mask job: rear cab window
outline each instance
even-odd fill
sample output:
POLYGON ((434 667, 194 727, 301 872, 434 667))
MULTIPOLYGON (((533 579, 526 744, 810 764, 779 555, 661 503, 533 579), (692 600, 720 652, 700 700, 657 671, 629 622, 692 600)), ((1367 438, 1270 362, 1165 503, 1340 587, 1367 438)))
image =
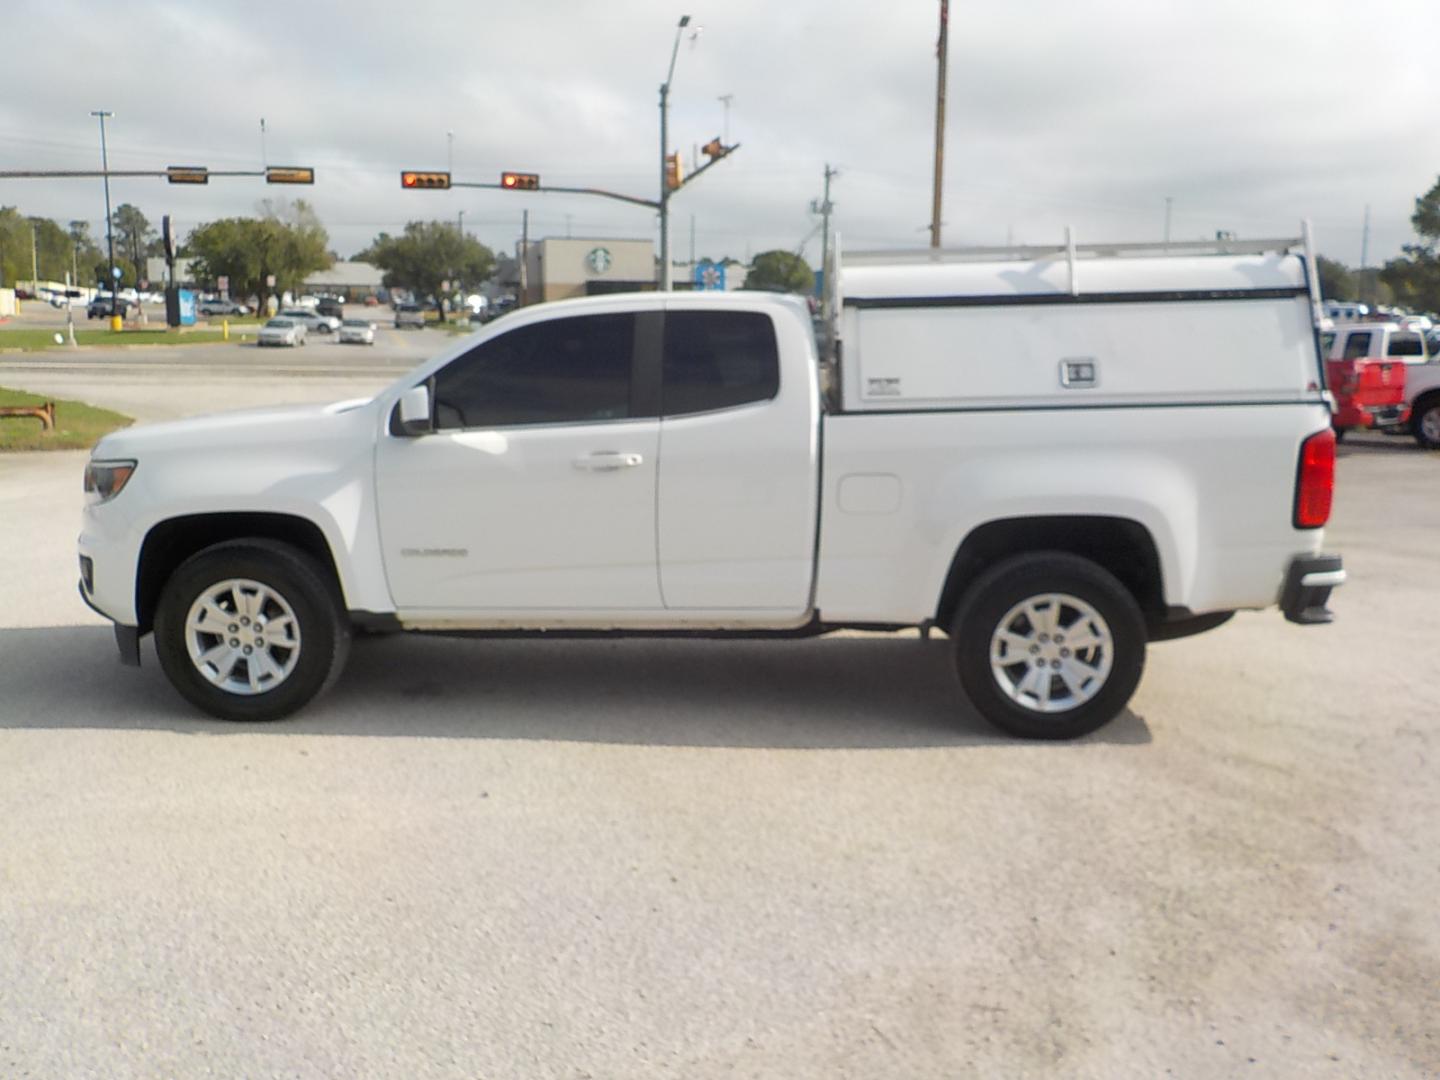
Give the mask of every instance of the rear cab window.
POLYGON ((1343 359, 1348 360, 1364 358, 1369 355, 1372 333, 1368 331, 1351 333, 1346 341, 1343 359))

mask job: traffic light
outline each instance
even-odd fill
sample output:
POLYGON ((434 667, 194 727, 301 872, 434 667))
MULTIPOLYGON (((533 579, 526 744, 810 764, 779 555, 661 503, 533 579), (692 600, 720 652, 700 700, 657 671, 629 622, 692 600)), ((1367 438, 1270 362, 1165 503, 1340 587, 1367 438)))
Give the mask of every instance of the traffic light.
POLYGON ((447 172, 435 172, 405 171, 401 174, 402 189, 449 189, 451 185, 451 174, 447 172))
POLYGON ((683 185, 683 167, 679 152, 665 156, 667 188, 672 191, 677 190, 683 185))
POLYGON ((707 143, 702 148, 702 152, 713 161, 723 157, 729 152, 728 148, 724 147, 722 143, 721 138, 717 136, 707 143))
POLYGON ((280 167, 267 167, 265 178, 267 183, 274 184, 314 184, 314 169, 307 167, 280 167))
POLYGON ((538 190, 540 186, 540 178, 538 174, 511 172, 502 172, 501 177, 501 187, 510 190, 538 190))
POLYGON ((208 168, 199 166, 170 166, 166 168, 167 181, 172 184, 208 184, 208 168))

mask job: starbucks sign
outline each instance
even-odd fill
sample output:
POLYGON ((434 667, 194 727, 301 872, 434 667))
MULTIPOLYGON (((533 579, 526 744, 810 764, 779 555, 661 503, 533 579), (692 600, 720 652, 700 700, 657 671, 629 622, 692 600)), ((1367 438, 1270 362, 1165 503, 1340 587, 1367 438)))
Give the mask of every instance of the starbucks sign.
POLYGON ((585 257, 585 263, 590 270, 597 274, 602 274, 608 271, 613 264, 613 257, 610 251, 604 247, 596 247, 589 251, 585 257))

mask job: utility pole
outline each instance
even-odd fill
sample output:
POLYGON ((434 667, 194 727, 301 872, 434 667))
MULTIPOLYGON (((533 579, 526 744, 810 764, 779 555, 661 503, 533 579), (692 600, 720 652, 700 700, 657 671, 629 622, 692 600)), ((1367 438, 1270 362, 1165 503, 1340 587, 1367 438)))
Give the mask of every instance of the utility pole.
POLYGON ((463 223, 463 219, 465 211, 464 209, 459 209, 457 217, 457 230, 462 238, 464 237, 463 223))
POLYGON ((690 20, 690 15, 681 15, 677 25, 672 54, 665 81, 661 85, 659 93, 660 127, 659 175, 660 181, 659 209, 660 229, 660 259, 659 288, 665 291, 671 290, 671 275, 668 222, 668 206, 670 191, 667 165, 668 143, 668 97, 681 37, 690 20))
POLYGON ((1173 196, 1165 196, 1164 243, 1168 245, 1171 239, 1171 220, 1173 196))
POLYGON ((266 121, 264 117, 261 117, 259 122, 262 145, 262 168, 268 168, 268 153, 266 145, 266 121))
POLYGON ((729 145, 728 125, 730 112, 730 108, 734 95, 732 94, 724 94, 718 96, 717 100, 721 102, 724 108, 722 134, 722 144, 729 145))
POLYGON ((830 186, 831 180, 839 175, 839 171, 833 168, 827 163, 824 170, 824 194, 822 200, 817 204, 812 201, 812 212, 818 212, 822 217, 822 258, 821 263, 822 273, 828 274, 828 253, 830 232, 829 219, 834 207, 830 197, 830 186))
POLYGON ((1363 272, 1368 266, 1368 247, 1370 228, 1370 216, 1371 208, 1369 203, 1365 205, 1362 234, 1362 242, 1360 260, 1360 268, 1363 272))
POLYGON ((111 303, 111 330, 116 331, 122 329, 122 321, 118 313, 118 278, 115 261, 113 227, 109 188, 108 152, 106 147, 105 128, 105 119, 114 115, 112 111, 94 110, 90 114, 99 118, 102 150, 102 170, 104 174, 104 184, 106 215, 105 220, 109 254, 111 303))
POLYGON ((37 226, 32 223, 32 277, 31 286, 32 294, 38 295, 38 249, 37 226))
POLYGON ((946 78, 948 43, 948 0, 941 0, 939 34, 937 46, 937 68, 936 117, 934 163, 934 181, 931 232, 931 248, 941 247, 941 229, 946 78))
POLYGON ((520 296, 516 307, 523 307, 527 304, 528 282, 528 209, 522 213, 522 236, 520 248, 519 283, 520 296))
POLYGON ((696 217, 692 213, 690 221, 689 270, 693 281, 694 269, 696 262, 696 217))

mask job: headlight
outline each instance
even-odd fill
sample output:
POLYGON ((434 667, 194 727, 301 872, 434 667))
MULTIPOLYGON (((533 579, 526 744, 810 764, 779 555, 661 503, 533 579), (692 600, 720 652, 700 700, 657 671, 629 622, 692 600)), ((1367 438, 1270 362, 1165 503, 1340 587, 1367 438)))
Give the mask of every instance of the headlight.
POLYGON ((87 496, 87 502, 92 504, 106 502, 118 495, 133 474, 137 466, 136 461, 90 461, 86 467, 84 477, 84 490, 87 496))

